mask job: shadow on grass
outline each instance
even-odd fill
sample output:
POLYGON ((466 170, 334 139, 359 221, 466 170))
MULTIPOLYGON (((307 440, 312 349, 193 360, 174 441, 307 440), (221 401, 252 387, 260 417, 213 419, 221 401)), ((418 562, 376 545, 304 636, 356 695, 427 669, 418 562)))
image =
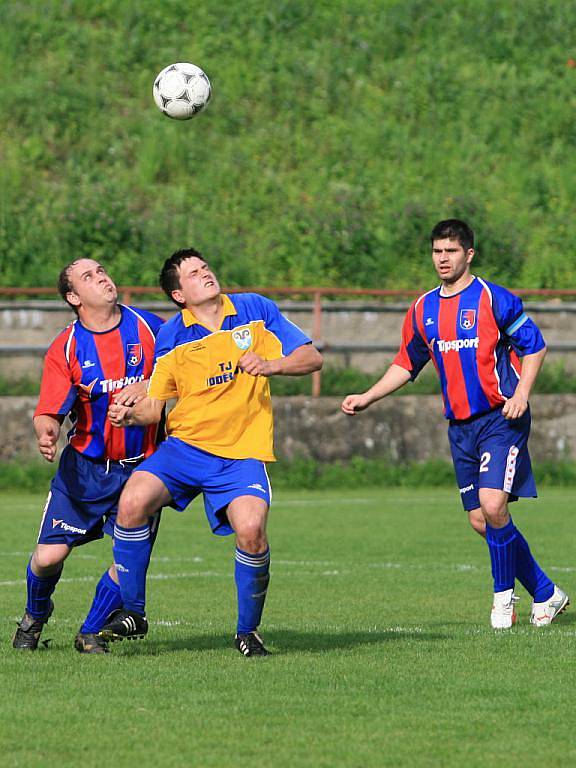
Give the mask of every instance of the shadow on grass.
MULTIPOLYGON (((445 633, 424 631, 420 629, 407 627, 368 631, 366 630, 342 632, 335 631, 276 629, 263 631, 266 643, 275 656, 304 652, 311 653, 327 652, 337 650, 351 650, 362 647, 388 643, 444 641, 451 639, 451 634, 445 633)), ((233 648, 233 634, 220 634, 208 635, 204 634, 170 639, 156 639, 150 637, 142 642, 130 644, 130 652, 146 655, 154 655, 167 652, 186 651, 213 651, 233 648)), ((126 643, 121 644, 126 647, 126 643)))

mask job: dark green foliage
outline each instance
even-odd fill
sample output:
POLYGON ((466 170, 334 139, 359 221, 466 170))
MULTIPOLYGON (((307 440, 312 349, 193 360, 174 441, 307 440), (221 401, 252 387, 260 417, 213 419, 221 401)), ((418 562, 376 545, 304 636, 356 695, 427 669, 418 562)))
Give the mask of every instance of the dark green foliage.
POLYGON ((227 285, 342 285, 372 287, 425 287, 434 282, 427 255, 429 229, 440 217, 467 216, 478 232, 478 264, 484 276, 516 286, 573 287, 576 283, 576 231, 572 225, 576 132, 576 70, 566 64, 572 56, 576 9, 571 3, 543 4, 537 0, 460 0, 354 0, 259 2, 196 2, 193 11, 181 0, 32 2, 2 4, 0 38, 3 95, 0 110, 0 282, 5 285, 53 284, 62 262, 81 254, 105 260, 119 283, 154 284, 161 260, 176 248, 193 244, 211 258, 227 285), (214 98, 206 113, 188 124, 165 119, 152 104, 151 87, 155 74, 173 60, 189 60, 204 67, 213 82, 214 98))

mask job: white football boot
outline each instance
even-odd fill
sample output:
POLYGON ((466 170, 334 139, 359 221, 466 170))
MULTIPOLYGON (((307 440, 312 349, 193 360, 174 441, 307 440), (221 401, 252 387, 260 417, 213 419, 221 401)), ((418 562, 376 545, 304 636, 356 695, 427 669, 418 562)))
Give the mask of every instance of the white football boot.
POLYGON ((494 593, 494 597, 491 615, 491 624, 493 629, 510 629, 516 622, 515 604, 519 599, 514 593, 513 589, 503 591, 494 593))
POLYGON ((547 601, 538 603, 533 602, 530 623, 535 626, 543 626, 551 624, 568 606, 570 602, 568 597, 559 587, 555 585, 553 594, 547 601))

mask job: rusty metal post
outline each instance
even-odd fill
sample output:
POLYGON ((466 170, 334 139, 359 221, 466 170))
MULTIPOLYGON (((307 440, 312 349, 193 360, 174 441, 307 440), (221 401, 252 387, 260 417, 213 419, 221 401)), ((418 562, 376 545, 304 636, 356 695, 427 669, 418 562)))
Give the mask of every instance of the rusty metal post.
MULTIPOLYGON (((315 291, 314 296, 312 331, 312 338, 314 343, 321 343, 322 329, 322 295, 320 291, 315 291)), ((316 398, 320 396, 321 392, 321 371, 316 371, 312 373, 312 397, 316 398)))

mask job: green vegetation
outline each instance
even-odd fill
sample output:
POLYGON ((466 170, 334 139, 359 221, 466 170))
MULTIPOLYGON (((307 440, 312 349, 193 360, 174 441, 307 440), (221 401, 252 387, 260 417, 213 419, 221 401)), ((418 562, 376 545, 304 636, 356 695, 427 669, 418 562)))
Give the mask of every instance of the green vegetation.
MULTIPOLYGON (((33 545, 44 500, 40 495, 3 495, 3 539, 0 563, 0 616, 3 629, 0 657, 5 694, 0 702, 2 767, 99 768, 108 761, 121 768, 140 766, 223 768, 239 762, 283 768, 436 768, 471 768, 567 766, 575 763, 572 666, 575 619, 571 608, 551 628, 535 629, 529 625, 530 599, 519 586, 518 623, 512 631, 496 633, 489 628, 491 581, 486 544, 470 530, 455 492, 421 487, 412 490, 297 493, 277 493, 271 518, 272 578, 261 632, 275 655, 265 659, 244 660, 231 646, 235 616, 232 540, 210 536, 199 501, 183 514, 166 511, 151 562, 148 595, 149 636, 142 642, 116 644, 107 657, 79 657, 71 643, 89 605, 96 581, 111 560, 109 539, 72 552, 55 595, 56 612, 43 633, 52 643, 33 654, 13 652, 8 640, 24 607, 26 554, 33 545)), ((515 518, 542 564, 570 595, 575 593, 573 523, 566 511, 572 503, 573 493, 547 491, 545 499, 516 505, 515 518)))
MULTIPOLYGON (((348 463, 340 462, 325 465, 312 459, 298 458, 290 462, 282 461, 269 465, 269 472, 275 489, 331 489, 416 487, 425 486, 454 488, 454 471, 451 463, 432 459, 422 463, 406 465, 393 465, 382 460, 354 457, 348 463)), ((33 491, 39 488, 48 488, 56 466, 39 461, 0 463, 0 491, 12 490, 33 491)), ((539 486, 556 487, 576 487, 576 462, 542 462, 533 468, 539 486)))
POLYGON ((0 109, 0 280, 3 285, 53 284, 64 259, 84 254, 105 260, 120 283, 154 284, 161 259, 176 248, 193 243, 213 261, 227 285, 426 287, 433 281, 427 255, 427 233, 440 216, 468 217, 478 231, 479 267, 485 276, 518 287, 574 287, 576 283, 576 230, 573 225, 573 181, 576 174, 576 69, 572 65, 576 6, 535 0, 436 0, 288 0, 270 5, 252 0, 187 4, 179 0, 91 0, 32 0, 3 4, 0 43, 3 94, 0 109), (151 88, 155 73, 173 60, 191 60, 207 69, 215 94, 207 112, 188 124, 164 119, 153 104, 151 88))

